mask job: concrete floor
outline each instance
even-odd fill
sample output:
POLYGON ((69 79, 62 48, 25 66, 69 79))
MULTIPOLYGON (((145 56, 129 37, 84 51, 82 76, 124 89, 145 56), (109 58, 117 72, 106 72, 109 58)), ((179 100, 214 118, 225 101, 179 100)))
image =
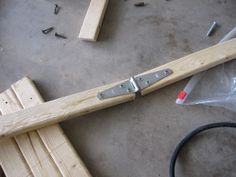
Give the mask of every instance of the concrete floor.
MULTIPOLYGON (((134 8, 135 0, 110 0, 98 42, 94 43, 81 41, 77 37, 90 0, 60 0, 56 1, 48 0, 0 0, 0 90, 2 91, 10 86, 11 84, 27 74, 36 81, 38 87, 46 100, 50 100, 70 94, 126 78, 183 56, 216 43, 236 24, 236 2, 232 0, 146 0, 148 6, 141 8, 134 8), (40 30, 54 25, 57 32, 65 34, 68 38, 67 40, 55 38, 53 34, 43 35, 40 30), (205 34, 214 19, 222 25, 212 38, 206 38, 205 34), (53 13, 54 3, 61 5, 62 9, 56 17, 53 13)), ((203 124, 219 121, 235 121, 235 113, 219 108, 203 106, 182 107, 175 104, 175 99, 178 91, 184 87, 188 80, 186 79, 135 101, 91 114, 83 117, 65 122, 61 124, 72 143, 94 177, 168 177, 168 168, 170 157, 176 145, 189 131, 203 124)), ((177 176, 188 177, 236 177, 236 171, 236 132, 232 130, 217 130, 200 136, 187 147, 177 163, 177 176)))

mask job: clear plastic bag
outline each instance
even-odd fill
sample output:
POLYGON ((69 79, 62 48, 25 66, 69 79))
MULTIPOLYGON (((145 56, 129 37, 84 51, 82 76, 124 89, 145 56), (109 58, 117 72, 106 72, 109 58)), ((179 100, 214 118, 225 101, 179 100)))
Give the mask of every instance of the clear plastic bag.
MULTIPOLYGON (((196 75, 192 77, 187 85, 183 91, 181 91, 176 102, 178 104, 187 105, 204 104, 214 106, 219 106, 236 112, 236 60, 231 61, 226 63, 209 70, 196 75)), ((230 39, 236 37, 236 27, 231 31, 219 42, 223 42, 230 39)))

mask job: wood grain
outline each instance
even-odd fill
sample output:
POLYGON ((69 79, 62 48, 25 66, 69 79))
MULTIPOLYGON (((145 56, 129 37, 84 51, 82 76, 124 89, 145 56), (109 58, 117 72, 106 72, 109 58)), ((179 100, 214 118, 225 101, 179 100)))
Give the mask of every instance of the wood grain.
POLYGON ((15 141, 14 138, 9 138, 11 139, 6 139, 0 143, 0 160, 1 166, 3 170, 6 177, 33 177, 32 173, 29 168, 29 167, 26 162, 15 141))
MULTIPOLYGON (((58 171, 58 170, 42 142, 39 136, 36 131, 32 131, 32 132, 27 133, 16 136, 15 139, 18 146, 24 157, 24 158, 28 165, 34 177, 62 177, 58 171)), ((15 94, 12 89, 9 89, 1 94, 0 95, 1 104, 4 104, 4 106, 1 106, 1 111, 3 114, 7 114, 13 112, 23 109, 15 94)), ((17 173, 21 173, 21 169, 19 169, 17 173)))
MULTIPOLYGON (((2 166, 4 172, 7 177, 33 177, 32 173, 23 156, 19 149, 17 144, 14 138, 11 138, 7 139, 3 139, 5 140, 1 142, 0 147, 0 160, 1 168, 2 166)), ((4 114, 4 110, 2 113, 2 111, 6 105, 10 105, 11 108, 11 102, 4 101, 3 98, 2 99, 0 94, 0 115, 4 114)), ((18 103, 14 103, 12 104, 16 104, 18 103)))
MULTIPOLYGON (((63 177, 91 177, 89 172, 75 151, 68 139, 64 134, 61 127, 57 124, 51 126, 43 128, 36 130, 46 148, 48 154, 50 154, 58 169, 61 173, 63 177)), ((24 108, 29 107, 39 104, 43 103, 43 99, 36 88, 32 81, 27 77, 25 77, 12 85, 12 88, 16 94, 17 97, 24 108)))
MULTIPOLYGON (((27 109, 20 111, 16 113, 4 116, 6 118, 0 119, 0 137, 13 136, 13 135, 32 130, 41 127, 52 124, 99 110, 109 107, 135 99, 135 94, 129 94, 122 96, 112 98, 103 100, 99 100, 97 97, 97 92, 104 90, 113 86, 118 83, 114 83, 104 86, 93 89, 68 96, 52 101, 27 109)), ((165 68, 169 68, 173 70, 173 74, 150 87, 142 91, 142 94, 146 94, 163 87, 201 71, 206 70, 217 65, 231 60, 236 58, 236 39, 220 44, 214 46, 200 51, 161 66, 154 69, 146 72, 152 72, 161 69, 165 68)))
POLYGON ((24 109, 23 111, 19 111, 20 117, 17 113, 17 117, 13 113, 11 116, 7 115, 2 117, 4 118, 0 120, 0 137, 4 137, 14 135, 33 130, 33 129, 37 129, 46 125, 52 125, 61 121, 69 119, 75 116, 80 116, 94 111, 103 109, 115 105, 129 101, 134 100, 136 94, 130 94, 100 101, 97 97, 97 92, 104 90, 117 84, 111 84, 106 86, 105 86, 86 91, 75 94, 44 103, 32 108, 24 109), (29 119, 28 118, 28 116, 32 117, 29 119))
POLYGON ((91 0, 90 4, 85 17, 79 34, 79 38, 85 40, 92 41, 96 41, 100 30, 101 28, 102 23, 108 3, 108 0, 91 0))
POLYGON ((171 84, 188 77, 195 74, 211 68, 215 66, 231 60, 236 58, 236 39, 234 39, 221 44, 219 44, 202 50, 186 56, 182 58, 166 64, 148 71, 141 74, 144 74, 157 71, 162 69, 169 68, 173 70, 174 74, 171 75, 151 86, 147 88, 142 91, 142 95, 145 95, 161 88, 171 84))

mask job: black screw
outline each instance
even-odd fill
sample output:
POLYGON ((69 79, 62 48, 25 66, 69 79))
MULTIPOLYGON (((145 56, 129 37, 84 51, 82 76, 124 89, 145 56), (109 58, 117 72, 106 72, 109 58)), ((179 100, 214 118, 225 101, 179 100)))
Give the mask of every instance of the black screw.
POLYGON ((43 34, 47 34, 54 30, 54 29, 55 28, 51 27, 43 30, 42 31, 43 34))
POLYGON ((146 5, 146 3, 142 2, 137 2, 139 3, 135 3, 134 6, 139 7, 147 6, 146 5))
POLYGON ((168 72, 170 71, 166 70, 164 72, 166 75, 170 73, 168 72))
POLYGON ((55 37, 62 38, 63 39, 67 39, 67 37, 63 35, 56 33, 55 32, 55 37))
POLYGON ((56 16, 58 14, 61 8, 59 5, 55 4, 54 13, 56 16))
POLYGON ((125 86, 122 84, 121 83, 120 88, 123 88, 125 86))

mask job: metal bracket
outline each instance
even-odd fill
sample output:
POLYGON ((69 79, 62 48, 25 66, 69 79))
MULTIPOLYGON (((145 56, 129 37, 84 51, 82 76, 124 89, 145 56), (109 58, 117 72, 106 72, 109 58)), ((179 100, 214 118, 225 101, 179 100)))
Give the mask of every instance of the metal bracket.
POLYGON ((159 71, 146 74, 138 76, 131 77, 129 80, 125 81, 122 83, 113 87, 98 93, 97 96, 100 100, 110 98, 128 94, 138 92, 150 86, 168 76, 172 74, 173 72, 172 70, 167 68, 168 69, 159 70, 159 71))

